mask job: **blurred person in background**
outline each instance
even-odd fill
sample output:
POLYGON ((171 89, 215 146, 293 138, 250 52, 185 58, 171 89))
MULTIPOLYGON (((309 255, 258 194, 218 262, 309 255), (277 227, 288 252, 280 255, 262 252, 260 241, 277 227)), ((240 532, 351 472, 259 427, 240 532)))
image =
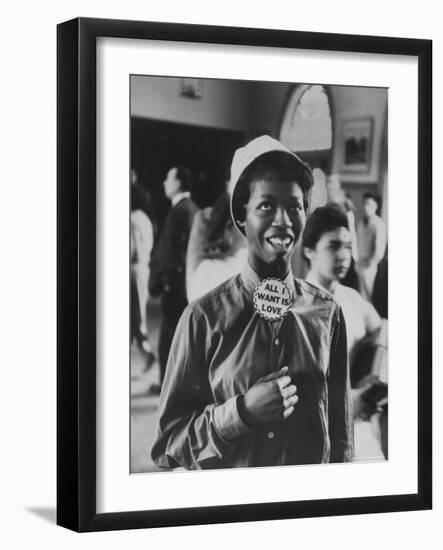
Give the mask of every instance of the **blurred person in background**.
POLYGON ((329 205, 315 210, 307 220, 302 241, 304 254, 309 266, 309 271, 306 281, 331 293, 342 309, 346 324, 347 342, 350 365, 354 414, 355 460, 385 459, 386 455, 383 451, 384 444, 380 432, 380 418, 387 400, 387 375, 386 371, 387 323, 381 319, 372 304, 367 301, 355 290, 341 284, 351 264, 352 252, 351 236, 346 215, 336 206, 329 205))
POLYGON ((187 168, 180 166, 174 166, 168 172, 163 184, 165 195, 171 202, 171 208, 168 213, 162 229, 160 237, 154 248, 151 263, 151 274, 149 284, 150 291, 153 297, 162 296, 162 318, 159 343, 160 384, 151 386, 151 392, 159 394, 163 380, 171 344, 177 323, 187 303, 185 280, 186 276, 186 256, 188 241, 193 220, 197 208, 191 197, 192 177, 190 172, 187 168))
POLYGON ((131 185, 130 241, 131 269, 131 329, 132 337, 135 338, 140 348, 148 354, 148 358, 147 367, 154 361, 154 354, 149 342, 147 320, 147 304, 149 296, 148 286, 150 270, 149 266, 154 239, 154 232, 152 223, 142 208, 143 204, 142 190, 136 185, 131 185))
POLYGON ((135 189, 138 194, 138 203, 139 209, 143 211, 148 217, 152 225, 153 229, 154 239, 156 238, 158 226, 155 213, 153 206, 152 198, 150 190, 146 187, 140 183, 138 173, 136 169, 132 168, 130 174, 131 194, 135 189))
POLYGON ((186 268, 186 284, 188 301, 191 302, 203 295, 234 275, 240 272, 247 258, 247 251, 245 239, 235 226, 230 215, 230 195, 228 189, 219 196, 213 207, 209 207, 197 212, 194 218, 188 245, 186 268))
MULTIPOLYGON (((309 206, 309 210, 308 214, 318 207, 326 205, 328 198, 327 183, 326 174, 318 167, 313 169, 313 186, 310 195, 309 206)), ((295 246, 295 249, 291 259, 291 267, 294 276, 303 279, 306 277, 308 270, 303 254, 301 239, 301 235, 295 246)))
POLYGON ((364 215, 362 220, 357 224, 357 237, 358 255, 357 270, 360 281, 360 289, 362 294, 368 301, 372 300, 373 289, 379 263, 383 258, 385 254, 387 241, 385 224, 379 216, 380 204, 380 198, 374 194, 370 193, 364 193, 363 200, 364 215))

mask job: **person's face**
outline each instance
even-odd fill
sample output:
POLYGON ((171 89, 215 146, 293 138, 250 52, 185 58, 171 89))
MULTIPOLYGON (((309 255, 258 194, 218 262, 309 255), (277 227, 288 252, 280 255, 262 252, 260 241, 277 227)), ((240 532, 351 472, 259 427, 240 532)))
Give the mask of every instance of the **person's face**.
POLYGON ((311 270, 317 277, 320 283, 327 285, 333 281, 340 281, 345 277, 351 263, 351 254, 352 250, 349 230, 344 227, 340 227, 336 229, 322 234, 314 249, 305 248, 304 252, 306 256, 310 261, 310 266, 311 270))
POLYGON ((377 203, 374 199, 370 198, 365 198, 363 204, 364 212, 367 217, 371 217, 376 214, 377 208, 378 207, 377 203))
POLYGON ((166 178, 163 183, 164 189, 165 194, 168 199, 171 199, 180 191, 181 185, 180 181, 177 178, 177 168, 171 168, 168 172, 166 178))
POLYGON ((244 228, 248 246, 249 261, 254 270, 261 276, 272 276, 282 278, 286 276, 289 270, 289 262, 296 243, 304 227, 306 216, 303 204, 303 193, 299 185, 295 182, 287 182, 262 180, 251 183, 250 196, 245 209, 245 220, 241 223, 244 228))

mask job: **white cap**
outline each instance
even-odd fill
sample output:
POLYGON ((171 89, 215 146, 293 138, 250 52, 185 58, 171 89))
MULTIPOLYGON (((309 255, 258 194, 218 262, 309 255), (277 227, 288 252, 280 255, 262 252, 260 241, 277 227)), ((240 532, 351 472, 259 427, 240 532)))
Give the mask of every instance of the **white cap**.
POLYGON ((238 225, 233 213, 233 200, 237 183, 241 175, 248 166, 258 157, 266 153, 274 151, 279 151, 287 153, 297 159, 300 163, 304 164, 302 160, 295 154, 288 149, 279 141, 267 135, 263 135, 254 139, 244 146, 236 150, 231 166, 231 179, 230 181, 231 195, 230 207, 232 220, 238 229, 243 233, 243 231, 238 225))

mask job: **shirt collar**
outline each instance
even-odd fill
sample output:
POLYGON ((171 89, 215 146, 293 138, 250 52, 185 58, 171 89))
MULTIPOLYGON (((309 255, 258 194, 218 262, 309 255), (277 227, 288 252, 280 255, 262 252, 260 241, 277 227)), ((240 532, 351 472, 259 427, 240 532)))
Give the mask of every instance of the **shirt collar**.
POLYGON ((176 206, 182 199, 186 198, 190 198, 190 192, 186 192, 181 192, 174 196, 171 200, 171 202, 172 206, 176 206))
MULTIPOLYGON (((258 283, 267 277, 260 277, 254 270, 250 265, 248 260, 245 265, 241 273, 241 277, 243 281, 245 287, 249 292, 253 293, 258 283)), ((295 290, 294 278, 291 269, 290 269, 288 274, 283 281, 288 287, 293 294, 295 290)))
POLYGON ((339 285, 338 281, 332 291, 327 289, 318 282, 318 281, 311 272, 305 277, 306 282, 307 282, 313 285, 330 294, 335 295, 335 291, 338 289, 339 285))

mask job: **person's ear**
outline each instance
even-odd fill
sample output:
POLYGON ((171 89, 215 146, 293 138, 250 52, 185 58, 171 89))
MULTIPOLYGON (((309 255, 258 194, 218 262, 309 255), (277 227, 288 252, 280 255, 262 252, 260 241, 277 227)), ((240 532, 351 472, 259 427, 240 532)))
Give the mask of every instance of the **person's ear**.
POLYGON ((314 252, 312 249, 307 247, 303 247, 303 254, 307 260, 308 258, 309 262, 311 262, 314 254, 314 252))
POLYGON ((237 225, 243 228, 245 227, 246 221, 246 205, 244 204, 238 209, 237 213, 238 217, 236 217, 236 221, 237 225))

